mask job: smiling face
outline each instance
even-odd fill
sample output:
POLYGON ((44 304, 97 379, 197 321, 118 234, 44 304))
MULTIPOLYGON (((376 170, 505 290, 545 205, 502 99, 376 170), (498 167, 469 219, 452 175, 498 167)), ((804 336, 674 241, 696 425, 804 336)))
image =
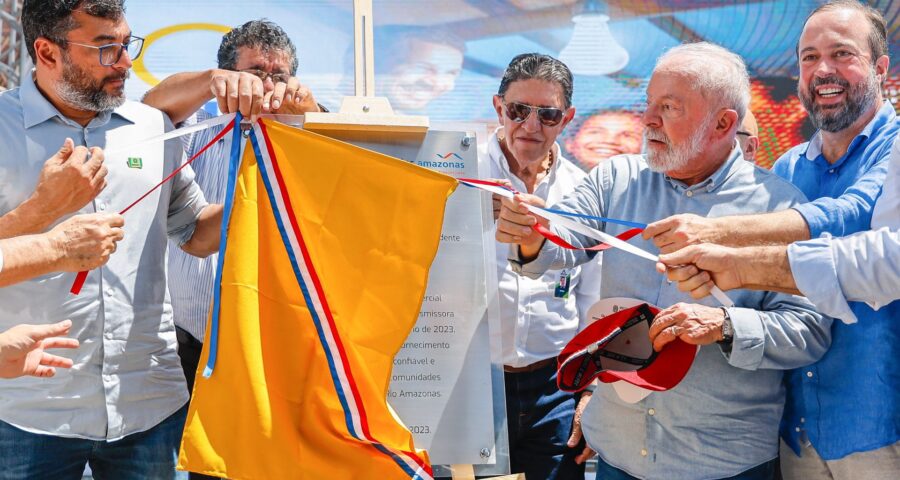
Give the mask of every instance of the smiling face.
POLYGON ((592 169, 600 163, 615 155, 640 153, 642 141, 642 132, 641 116, 636 113, 620 111, 613 111, 596 114, 585 120, 575 135, 566 140, 566 149, 585 167, 592 169))
POLYGON ((558 136, 574 116, 575 111, 573 107, 566 109, 562 87, 556 83, 534 79, 512 81, 502 98, 494 95, 494 105, 500 123, 503 127, 506 147, 520 165, 544 161, 558 136), (533 111, 521 124, 510 119, 506 111, 509 103, 518 103, 538 107, 556 108, 565 112, 562 121, 553 126, 544 125, 540 122, 537 111, 533 111))
POLYGON ((811 17, 805 25, 799 44, 800 79, 798 85, 798 95, 816 127, 827 132, 838 132, 848 128, 861 119, 867 119, 881 104, 880 85, 890 61, 884 56, 873 60, 868 40, 871 25, 860 11, 848 9, 835 9, 821 12, 811 17))
POLYGON ((408 57, 405 62, 395 67, 385 75, 386 93, 394 108, 411 111, 424 109, 431 101, 454 89, 457 77, 462 73, 463 53, 452 46, 415 40, 411 43, 408 57))

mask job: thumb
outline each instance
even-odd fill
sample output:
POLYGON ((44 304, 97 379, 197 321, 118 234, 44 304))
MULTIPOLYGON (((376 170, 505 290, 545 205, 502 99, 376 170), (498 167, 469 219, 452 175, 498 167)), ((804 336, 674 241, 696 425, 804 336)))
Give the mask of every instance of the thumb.
POLYGON ((29 335, 33 340, 37 341, 56 336, 62 336, 67 334, 72 325, 72 321, 68 319, 57 323, 48 325, 38 325, 33 328, 29 335))
POLYGON ((74 141, 70 138, 66 138, 59 151, 52 157, 58 159, 59 163, 62 163, 68 160, 74 150, 74 141))
POLYGON ((582 431, 580 421, 574 423, 571 435, 567 441, 567 445, 569 448, 573 448, 577 446, 580 441, 582 437, 582 431))

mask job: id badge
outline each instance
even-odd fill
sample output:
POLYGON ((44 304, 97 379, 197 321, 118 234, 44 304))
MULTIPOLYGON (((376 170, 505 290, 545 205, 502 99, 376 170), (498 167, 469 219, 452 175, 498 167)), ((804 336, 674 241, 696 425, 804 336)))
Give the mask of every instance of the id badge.
POLYGON ((566 299, 569 295, 571 279, 571 274, 569 270, 565 269, 560 272, 560 275, 555 287, 554 296, 556 298, 561 298, 566 299))

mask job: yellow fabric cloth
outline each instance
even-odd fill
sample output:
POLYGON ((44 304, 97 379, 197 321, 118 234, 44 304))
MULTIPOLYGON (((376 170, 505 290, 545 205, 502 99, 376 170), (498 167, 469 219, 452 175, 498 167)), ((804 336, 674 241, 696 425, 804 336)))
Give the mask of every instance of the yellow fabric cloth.
POLYGON ((438 247, 446 200, 456 187, 455 179, 402 161, 309 132, 261 120, 257 140, 264 157, 257 159, 251 146, 247 147, 238 173, 222 273, 217 362, 210 378, 201 377, 208 358, 209 327, 185 429, 179 461, 180 469, 237 479, 388 479, 431 478, 426 452, 415 450, 412 437, 386 402, 393 359, 418 317, 429 269, 438 247), (273 207, 263 181, 263 171, 281 180, 272 182, 273 190, 283 191, 273 207), (281 217, 285 232, 297 231, 295 245, 288 247, 276 221, 281 217), (299 282, 289 252, 302 272, 299 282), (315 301, 308 305, 301 282, 315 301))

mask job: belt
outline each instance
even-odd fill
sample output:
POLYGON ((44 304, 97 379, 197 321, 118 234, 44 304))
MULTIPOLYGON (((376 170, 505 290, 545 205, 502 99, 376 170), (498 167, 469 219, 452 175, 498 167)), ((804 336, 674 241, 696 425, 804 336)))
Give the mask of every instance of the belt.
POLYGON ((547 367, 556 365, 556 360, 555 356, 550 358, 544 359, 523 367, 515 367, 504 365, 504 372, 509 373, 528 373, 536 371, 547 367))

